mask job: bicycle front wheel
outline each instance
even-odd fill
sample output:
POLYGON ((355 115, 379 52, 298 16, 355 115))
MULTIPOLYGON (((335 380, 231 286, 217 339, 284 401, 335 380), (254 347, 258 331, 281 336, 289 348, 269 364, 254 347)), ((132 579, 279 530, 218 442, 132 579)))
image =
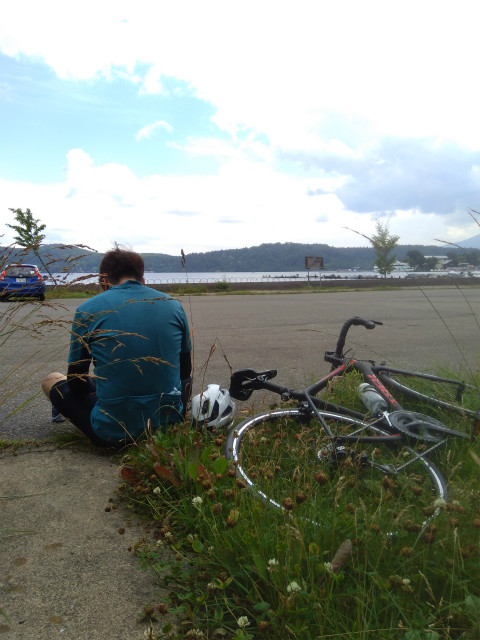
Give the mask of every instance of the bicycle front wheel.
POLYGON ((314 415, 302 409, 288 409, 264 413, 245 420, 230 432, 226 445, 226 454, 234 463, 239 481, 257 497, 274 508, 291 512, 302 518, 323 526, 338 526, 341 521, 353 526, 353 516, 360 508, 365 516, 368 509, 371 525, 388 532, 400 528, 399 518, 424 525, 426 517, 434 516, 436 508, 435 499, 446 499, 446 484, 441 474, 420 452, 401 444, 379 426, 331 412, 320 412, 335 437, 329 437, 314 415), (349 436, 349 440, 342 441, 342 436, 349 436), (360 440, 367 437, 368 442, 360 440))
POLYGON ((375 371, 385 385, 396 390, 412 400, 417 402, 419 407, 423 404, 448 410, 467 417, 475 418, 480 407, 480 392, 478 388, 461 381, 419 372, 413 372, 387 367, 379 367, 375 371))

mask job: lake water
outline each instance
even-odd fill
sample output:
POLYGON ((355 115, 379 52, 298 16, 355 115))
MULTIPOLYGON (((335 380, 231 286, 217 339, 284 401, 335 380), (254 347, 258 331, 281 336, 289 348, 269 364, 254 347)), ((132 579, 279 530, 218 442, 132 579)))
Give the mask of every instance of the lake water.
MULTIPOLYGON (((345 270, 332 270, 334 271, 314 272, 309 273, 305 271, 297 272, 222 272, 188 273, 183 272, 173 273, 163 273, 145 272, 145 280, 147 284, 175 284, 198 283, 213 283, 221 281, 232 282, 252 282, 287 281, 318 282, 322 280, 346 279, 381 278, 375 271, 345 270)), ((58 284, 65 284, 75 282, 93 283, 98 281, 97 274, 74 273, 66 274, 53 274, 58 284)), ((427 276, 458 276, 462 274, 449 272, 436 272, 435 274, 429 273, 415 273, 415 277, 427 276)), ((412 276, 411 272, 395 271, 388 277, 403 278, 408 275, 412 276)))

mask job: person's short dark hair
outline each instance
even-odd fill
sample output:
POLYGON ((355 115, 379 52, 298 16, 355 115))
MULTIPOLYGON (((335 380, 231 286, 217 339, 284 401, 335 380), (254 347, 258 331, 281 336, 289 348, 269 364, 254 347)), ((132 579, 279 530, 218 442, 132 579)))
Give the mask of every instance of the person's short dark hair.
POLYGON ((126 277, 141 281, 144 275, 144 260, 139 254, 130 250, 122 249, 116 245, 115 248, 105 253, 100 265, 100 282, 105 276, 112 285, 118 284, 121 279, 126 277))

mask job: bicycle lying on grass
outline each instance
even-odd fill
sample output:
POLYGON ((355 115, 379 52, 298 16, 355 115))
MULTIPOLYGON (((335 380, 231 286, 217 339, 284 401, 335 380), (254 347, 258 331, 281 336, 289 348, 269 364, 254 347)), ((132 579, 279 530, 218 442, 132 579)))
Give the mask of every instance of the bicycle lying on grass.
MULTIPOLYGON (((333 366, 329 374, 303 390, 294 390, 270 381, 278 373, 274 370, 258 372, 248 369, 233 372, 229 393, 236 399, 246 401, 254 391, 262 389, 278 394, 283 402, 298 401, 299 406, 276 409, 245 419, 229 433, 226 443, 226 456, 233 460, 238 478, 257 496, 272 506, 285 510, 294 510, 300 516, 317 522, 326 517, 325 500, 350 510, 370 500, 378 507, 378 511, 396 520, 406 514, 419 531, 436 515, 447 499, 447 482, 430 458, 438 457, 438 452, 453 440, 468 441, 478 434, 480 425, 478 388, 463 382, 432 375, 406 371, 370 361, 354 359, 343 353, 347 334, 351 326, 362 326, 370 330, 383 323, 355 317, 344 322, 335 350, 325 352, 325 360, 333 366), (331 402, 327 396, 340 393, 338 387, 347 381, 351 387, 352 380, 369 384, 381 408, 373 415, 362 412, 331 402), (424 414, 423 410, 437 411, 442 419, 448 411, 455 418, 455 429, 433 416, 424 414), (388 389, 401 393, 405 402, 414 400, 417 411, 407 410, 388 389), (315 396, 321 391, 327 392, 325 399, 315 396)), ((343 509, 335 509, 338 518, 343 509)))

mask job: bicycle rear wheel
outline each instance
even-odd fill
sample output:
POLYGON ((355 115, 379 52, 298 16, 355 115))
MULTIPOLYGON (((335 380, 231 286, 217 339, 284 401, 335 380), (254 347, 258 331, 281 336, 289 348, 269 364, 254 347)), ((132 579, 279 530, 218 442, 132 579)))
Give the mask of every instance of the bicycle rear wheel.
POLYGON ((337 438, 329 437, 315 417, 304 409, 288 409, 269 412, 245 420, 230 432, 226 445, 226 456, 233 460, 238 478, 255 496, 271 506, 323 526, 339 526, 339 522, 348 523, 348 527, 360 527, 358 519, 353 524, 358 508, 364 513, 363 526, 367 526, 366 512, 369 511, 369 526, 379 527, 382 531, 392 531, 402 526, 398 519, 409 520, 423 526, 426 519, 436 514, 435 499, 447 497, 446 483, 438 470, 415 450, 391 440, 391 436, 381 427, 331 412, 320 412, 337 438), (372 442, 342 442, 342 436, 368 437, 372 442))
POLYGON ((455 412, 464 416, 475 417, 480 407, 480 390, 474 386, 461 381, 428 374, 384 367, 376 368, 376 373, 385 385, 398 391, 421 404, 426 404, 455 412))

